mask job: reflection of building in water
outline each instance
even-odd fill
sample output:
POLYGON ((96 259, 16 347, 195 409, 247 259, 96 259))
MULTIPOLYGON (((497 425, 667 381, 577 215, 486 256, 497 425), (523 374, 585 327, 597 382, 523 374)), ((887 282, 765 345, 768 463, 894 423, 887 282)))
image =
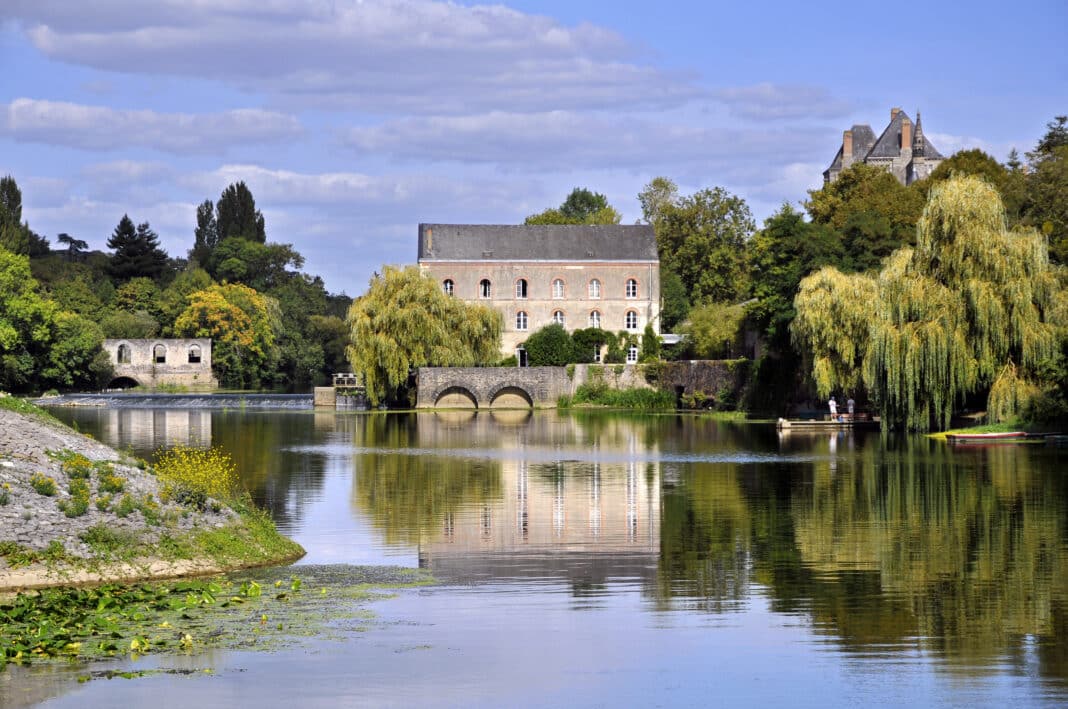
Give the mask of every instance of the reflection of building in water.
POLYGON ((109 441, 113 447, 122 448, 129 446, 140 449, 170 447, 181 445, 209 448, 212 441, 212 420, 210 411, 194 409, 131 409, 118 408, 104 411, 101 420, 101 439, 109 441))
POLYGON ((444 514, 440 533, 420 546, 420 565, 446 576, 564 576, 586 580, 614 577, 654 577, 659 553, 660 501, 658 464, 639 462, 534 462, 524 459, 502 462, 501 474, 502 499, 462 508, 444 514))

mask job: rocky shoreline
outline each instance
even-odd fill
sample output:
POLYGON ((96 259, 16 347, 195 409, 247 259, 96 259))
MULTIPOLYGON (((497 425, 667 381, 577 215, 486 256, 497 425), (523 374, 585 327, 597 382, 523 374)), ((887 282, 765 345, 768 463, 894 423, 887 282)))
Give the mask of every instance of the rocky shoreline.
POLYGON ((16 411, 0 406, 0 590, 104 581, 183 576, 288 561, 303 555, 300 547, 269 530, 268 549, 253 538, 248 558, 184 558, 174 540, 191 539, 199 534, 224 531, 241 532, 246 520, 237 510, 216 501, 192 507, 166 495, 159 479, 141 462, 71 429, 42 413, 16 411), (169 556, 156 552, 161 540, 170 545, 169 556), (100 539, 109 540, 111 548, 102 551, 100 539), (122 554, 116 554, 115 545, 121 542, 122 554))

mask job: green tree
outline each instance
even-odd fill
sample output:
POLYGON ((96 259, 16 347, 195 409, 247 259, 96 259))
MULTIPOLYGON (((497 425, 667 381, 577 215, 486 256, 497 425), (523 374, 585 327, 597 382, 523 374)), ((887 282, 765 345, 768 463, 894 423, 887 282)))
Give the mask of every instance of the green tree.
POLYGON ((211 263, 214 267, 213 274, 216 279, 247 284, 257 290, 266 291, 283 284, 289 277, 297 275, 287 267, 300 268, 304 265, 304 258, 288 244, 262 243, 241 238, 227 238, 219 243, 214 250, 211 263))
POLYGON ((143 311, 148 313, 154 317, 158 316, 159 312, 161 293, 155 282, 149 278, 140 276, 132 278, 117 288, 112 304, 113 308, 129 312, 143 311))
POLYGON ((50 289, 50 296, 61 309, 79 314, 95 321, 99 321, 104 309, 104 305, 89 280, 90 275, 79 273, 53 283, 50 289))
POLYGON ((752 239, 750 251, 750 268, 753 295, 758 301, 749 307, 749 313, 772 345, 783 352, 788 348, 789 325, 794 316, 793 301, 802 278, 825 264, 841 267, 844 259, 844 249, 838 236, 830 226, 806 222, 803 215, 784 202, 777 213, 765 220, 764 226, 752 239))
POLYGON ((1068 146, 1068 116, 1063 115, 1055 117, 1053 121, 1047 123, 1047 131, 1039 141, 1033 151, 1026 153, 1029 160, 1033 165, 1053 156, 1057 149, 1068 146))
POLYGON ((67 245, 68 255, 68 261, 72 262, 78 260, 81 255, 88 247, 88 243, 83 240, 77 239, 65 233, 61 233, 57 235, 57 242, 67 245))
POLYGON ((311 315, 308 319, 308 340, 318 345, 323 353, 323 374, 329 374, 349 371, 350 366, 346 356, 346 349, 349 339, 349 330, 342 318, 331 315, 311 315))
POLYGON ((563 366, 573 361, 574 355, 572 339, 563 326, 557 323, 553 323, 543 327, 530 335, 524 344, 530 366, 563 366))
POLYGON ((599 224, 603 225, 620 223, 621 215, 610 205, 603 194, 593 192, 585 188, 575 187, 559 208, 550 208, 540 213, 526 217, 526 225, 548 225, 557 224, 568 225, 599 224))
POLYGON ((680 276, 661 262, 660 269, 660 280, 662 307, 660 313, 660 331, 667 333, 674 332, 675 328, 687 319, 691 306, 687 289, 680 276))
POLYGON ((468 304, 444 294, 436 281, 424 275, 415 267, 400 269, 385 266, 382 274, 372 278, 368 292, 353 302, 347 318, 351 340, 347 352, 354 373, 362 376, 370 401, 375 404, 400 392, 406 386, 411 368, 425 366, 467 366, 495 361, 500 355, 501 317, 491 308, 468 304))
POLYGON ((197 266, 203 267, 210 263, 213 251, 219 240, 217 223, 215 213, 215 207, 210 199, 200 204, 197 209, 196 218, 196 226, 194 230, 194 245, 189 254, 190 260, 195 262, 197 266))
POLYGON ((723 358, 731 358, 740 350, 738 346, 742 332, 742 325, 745 319, 745 310, 743 306, 721 303, 707 303, 695 307, 691 310, 688 322, 683 325, 683 332, 689 337, 694 353, 701 359, 723 358))
POLYGON ((157 280, 163 273, 168 264, 168 256, 159 246, 157 235, 145 221, 135 227, 128 215, 124 215, 107 242, 108 247, 114 251, 109 264, 109 271, 116 280, 124 281, 141 276, 157 280))
POLYGON ((595 361, 595 354, 600 352, 602 348, 616 341, 615 335, 609 331, 598 328, 586 328, 573 331, 571 335, 573 346, 573 362, 578 363, 591 363, 595 361))
POLYGON ((644 329, 641 342, 640 362, 657 362, 660 358, 662 340, 656 333, 651 323, 647 323, 644 329))
POLYGON ((109 379, 112 370, 108 356, 102 349, 104 336, 101 327, 90 319, 68 312, 58 312, 54 318, 52 342, 44 359, 41 374, 42 386, 62 388, 94 388, 102 385, 109 379))
POLYGON ((188 307, 177 319, 174 325, 175 335, 181 337, 209 337, 213 339, 213 368, 220 381, 227 387, 254 388, 269 380, 275 369, 277 361, 276 337, 280 323, 276 303, 246 286, 239 284, 214 285, 190 295, 188 307))
POLYGON ((194 293, 208 288, 215 283, 203 268, 194 267, 182 270, 168 286, 160 294, 158 312, 163 333, 166 337, 173 333, 173 326, 176 320, 189 305, 189 297, 194 293))
POLYGON ((160 330, 160 324, 151 314, 143 310, 135 311, 118 310, 110 312, 100 320, 100 327, 106 338, 136 339, 151 338, 156 336, 160 330))
POLYGON ((830 226, 840 234, 850 270, 864 271, 877 268, 882 260, 900 246, 913 243, 916 223, 923 208, 924 197, 919 187, 908 188, 900 184, 894 176, 879 167, 858 163, 843 171, 836 180, 809 192, 810 198, 805 205, 813 223, 830 226))
POLYGON ((1045 158, 1033 164, 1031 171, 1027 177, 1027 193, 1029 201, 1025 209, 1025 223, 1033 226, 1048 238, 1050 246, 1050 256, 1057 264, 1068 264, 1068 145, 1053 148, 1045 158))
MULTIPOLYGON (((219 243, 232 238, 247 240, 263 244, 266 240, 264 217, 256 207, 254 196, 242 180, 228 186, 222 193, 216 205, 215 228, 215 237, 219 243)), ((207 231, 203 234, 206 245, 210 244, 211 232, 207 231)), ((198 229, 201 223, 200 209, 198 209, 198 229)), ((201 209, 207 205, 202 204, 201 209)))
POLYGON ((38 291, 37 283, 32 277, 27 256, 15 254, 0 248, 0 389, 8 391, 25 391, 36 383, 41 361, 46 357, 51 346, 57 309, 54 303, 41 297, 38 291))
POLYGON ((1035 231, 1006 231, 1003 205, 995 187, 975 176, 955 177, 934 188, 917 227, 917 247, 898 250, 887 262, 877 279, 853 276, 853 290, 844 276, 829 267, 804 280, 795 303, 798 313, 793 329, 800 344, 814 355, 813 374, 822 396, 838 385, 849 390, 855 382, 857 358, 862 356, 864 382, 878 403, 886 424, 916 430, 947 426, 954 407, 968 394, 988 391, 988 409, 1010 415, 1036 369, 1055 354, 1056 330, 1049 318, 1055 311, 1056 279, 1048 265, 1045 240, 1035 231))
POLYGON ((666 210, 677 203, 679 199, 678 187, 673 181, 665 177, 656 177, 644 186, 638 197, 641 206, 644 222, 655 227, 659 224, 666 210))
POLYGON ((1023 194, 1015 171, 999 163, 991 156, 979 149, 960 150, 939 164, 927 179, 916 184, 925 201, 933 187, 953 176, 973 175, 983 178, 997 189, 1005 206, 1008 220, 1011 226, 1021 219, 1024 203, 1023 194))
POLYGON ((37 257, 49 254, 48 240, 32 231, 26 223, 22 221, 22 193, 13 177, 9 176, 0 179, 0 246, 14 253, 37 257))
POLYGON ((749 209, 744 200, 718 187, 700 191, 665 207, 656 235, 661 263, 680 277, 688 292, 691 303, 710 301, 731 301, 740 299, 747 291, 745 251, 755 226, 749 209))

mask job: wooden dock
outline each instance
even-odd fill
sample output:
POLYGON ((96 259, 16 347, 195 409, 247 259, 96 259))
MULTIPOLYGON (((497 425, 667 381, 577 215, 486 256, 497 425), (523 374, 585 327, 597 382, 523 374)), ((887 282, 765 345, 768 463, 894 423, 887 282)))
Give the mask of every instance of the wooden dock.
POLYGON ((777 429, 782 432, 823 432, 839 430, 878 430, 880 425, 879 419, 867 416, 855 416, 851 417, 847 414, 841 414, 833 418, 829 417, 822 419, 789 419, 779 418, 777 422, 777 429))

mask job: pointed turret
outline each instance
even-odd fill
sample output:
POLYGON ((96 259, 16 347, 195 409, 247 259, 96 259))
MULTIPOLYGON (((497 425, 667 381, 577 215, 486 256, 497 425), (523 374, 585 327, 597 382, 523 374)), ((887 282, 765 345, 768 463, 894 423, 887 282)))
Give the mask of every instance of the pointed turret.
POLYGON ((925 141, 923 133, 921 115, 919 109, 917 109, 916 114, 913 151, 913 155, 917 157, 925 157, 925 141))

